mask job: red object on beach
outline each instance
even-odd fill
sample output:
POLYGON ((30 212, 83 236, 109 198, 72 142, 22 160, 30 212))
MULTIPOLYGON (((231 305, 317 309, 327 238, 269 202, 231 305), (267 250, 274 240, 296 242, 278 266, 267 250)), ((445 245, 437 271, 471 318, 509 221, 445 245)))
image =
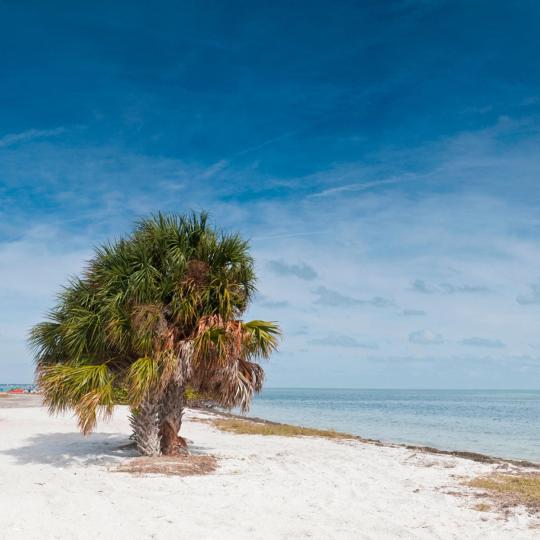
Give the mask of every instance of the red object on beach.
POLYGON ((25 391, 21 388, 14 388, 16 389, 11 389, 6 393, 15 394, 23 394, 24 392, 25 391))

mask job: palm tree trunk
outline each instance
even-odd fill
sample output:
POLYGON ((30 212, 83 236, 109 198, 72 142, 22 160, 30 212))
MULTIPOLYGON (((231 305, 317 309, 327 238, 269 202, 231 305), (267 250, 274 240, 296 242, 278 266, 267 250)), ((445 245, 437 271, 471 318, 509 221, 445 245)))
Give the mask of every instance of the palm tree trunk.
POLYGON ((178 434, 181 427, 184 403, 184 386, 176 381, 170 381, 167 386, 160 400, 159 407, 159 434, 161 441, 161 453, 164 455, 184 455, 188 453, 186 441, 178 434))
POLYGON ((169 381, 160 397, 158 414, 159 418, 159 434, 161 441, 161 453, 164 455, 184 455, 188 454, 187 444, 183 438, 178 435, 181 427, 184 404, 184 396, 185 382, 189 375, 192 367, 193 345, 192 341, 186 340, 180 344, 175 374, 169 381))
POLYGON ((137 410, 131 412, 130 418, 130 422, 133 432, 133 438, 140 453, 145 456, 159 456, 161 453, 159 422, 159 404, 147 396, 141 403, 137 410))

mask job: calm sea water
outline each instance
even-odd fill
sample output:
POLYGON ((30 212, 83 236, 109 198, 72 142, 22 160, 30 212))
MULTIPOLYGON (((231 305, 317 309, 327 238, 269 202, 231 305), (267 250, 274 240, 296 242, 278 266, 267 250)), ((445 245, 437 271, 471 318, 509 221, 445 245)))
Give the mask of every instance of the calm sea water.
POLYGON ((266 389, 254 401, 248 416, 256 416, 276 421, 320 428, 334 429, 384 441, 425 445, 450 450, 464 450, 478 452, 500 457, 523 459, 540 462, 540 391, 464 390, 373 390, 351 389, 266 389))

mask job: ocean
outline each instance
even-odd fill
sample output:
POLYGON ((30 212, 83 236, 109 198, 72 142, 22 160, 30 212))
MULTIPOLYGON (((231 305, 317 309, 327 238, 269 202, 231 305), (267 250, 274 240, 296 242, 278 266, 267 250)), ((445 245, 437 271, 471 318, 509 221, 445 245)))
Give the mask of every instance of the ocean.
POLYGON ((540 463, 540 390, 395 390, 341 389, 290 389, 268 388, 255 398, 248 415, 281 422, 340 431, 389 442, 425 445, 447 450, 461 450, 477 452, 499 457, 528 460, 540 463))

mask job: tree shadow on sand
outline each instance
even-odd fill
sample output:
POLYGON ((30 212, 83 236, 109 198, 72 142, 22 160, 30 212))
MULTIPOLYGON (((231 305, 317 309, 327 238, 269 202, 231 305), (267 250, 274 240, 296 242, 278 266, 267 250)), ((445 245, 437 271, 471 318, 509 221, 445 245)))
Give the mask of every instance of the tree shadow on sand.
POLYGON ((117 463, 123 459, 138 456, 137 450, 126 435, 110 433, 94 433, 88 436, 84 436, 78 433, 44 433, 34 435, 24 441, 24 445, 0 451, 0 454, 12 456, 21 464, 46 464, 62 468, 74 465, 105 465, 117 463))
MULTIPOLYGON (((72 466, 107 465, 118 464, 127 458, 140 457, 138 451, 127 435, 116 433, 93 433, 87 436, 77 433, 42 433, 28 438, 24 441, 24 445, 0 451, 0 454, 14 457, 19 464, 43 464, 55 466, 61 468, 72 466)), ((209 448, 189 444, 189 451, 191 455, 199 456, 208 454, 209 448)))

